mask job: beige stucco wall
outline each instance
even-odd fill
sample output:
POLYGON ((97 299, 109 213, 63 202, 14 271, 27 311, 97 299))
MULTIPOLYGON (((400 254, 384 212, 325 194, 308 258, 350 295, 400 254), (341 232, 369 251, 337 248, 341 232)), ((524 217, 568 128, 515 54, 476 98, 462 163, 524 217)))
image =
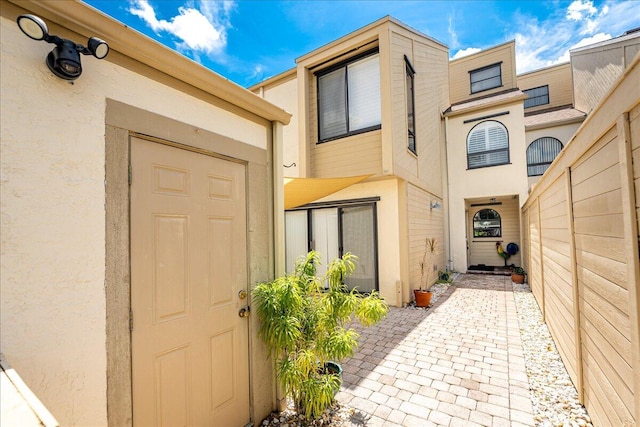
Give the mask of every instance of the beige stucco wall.
MULTIPOLYGON (((3 1, 1 20, 1 107, 2 231, 1 235, 2 265, 0 306, 2 351, 27 383, 63 425, 106 425, 105 272, 105 101, 111 99, 192 125, 193 131, 208 130, 266 150, 270 136, 270 123, 249 114, 244 117, 214 105, 205 95, 196 97, 136 73, 132 68, 145 69, 113 51, 107 60, 99 61, 89 56, 83 56, 83 75, 72 84, 52 75, 43 62, 52 45, 28 39, 16 26, 15 17, 23 11, 3 1), (127 64, 126 68, 111 61, 127 64)), ((47 22, 51 33, 83 39, 51 23, 47 22)), ((148 69, 148 73, 158 79, 168 79, 148 69)))
POLYGON ((260 85, 250 89, 255 93, 274 104, 279 106, 292 114, 291 121, 288 126, 283 128, 283 138, 284 142, 283 155, 283 160, 284 176, 289 177, 300 177, 299 143, 300 144, 298 121, 298 112, 297 79, 295 73, 287 73, 286 77, 267 85, 260 85))
POLYGON ((514 103, 498 105, 477 111, 447 118, 447 150, 449 189, 449 205, 450 255, 455 271, 467 271, 467 263, 465 204, 466 199, 486 198, 517 195, 522 204, 527 195, 526 152, 523 105, 521 100, 514 103), (501 122, 507 129, 509 133, 510 164, 467 170, 466 138, 471 129, 481 121, 463 123, 463 121, 505 112, 510 113, 489 119, 501 122))

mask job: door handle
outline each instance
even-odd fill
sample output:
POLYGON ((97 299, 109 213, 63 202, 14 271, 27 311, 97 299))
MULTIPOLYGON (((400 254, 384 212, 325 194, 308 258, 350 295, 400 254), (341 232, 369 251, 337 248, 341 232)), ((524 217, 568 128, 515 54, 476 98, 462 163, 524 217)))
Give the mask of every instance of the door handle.
POLYGON ((250 309, 248 306, 246 309, 244 308, 240 310, 238 314, 240 318, 241 317, 249 317, 250 313, 250 309))

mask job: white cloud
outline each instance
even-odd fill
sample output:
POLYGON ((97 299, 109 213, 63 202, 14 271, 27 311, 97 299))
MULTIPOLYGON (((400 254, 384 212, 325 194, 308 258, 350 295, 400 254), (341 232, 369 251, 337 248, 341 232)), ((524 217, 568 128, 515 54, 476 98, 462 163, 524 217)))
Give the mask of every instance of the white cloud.
POLYGON ((191 51, 196 57, 200 53, 211 55, 219 53, 226 47, 227 35, 227 29, 231 27, 229 19, 230 13, 234 6, 232 1, 199 1, 199 9, 186 5, 178 8, 178 14, 167 20, 158 18, 155 10, 148 0, 131 0, 129 12, 145 21, 157 34, 166 32, 177 38, 176 47, 179 51, 191 51))
POLYGON ((586 46, 603 41, 611 39, 613 37, 609 34, 599 33, 591 37, 584 38, 579 41, 568 49, 565 52, 561 57, 551 63, 557 63, 566 62, 570 60, 570 50, 586 46))
POLYGON ((544 21, 538 21, 532 16, 516 15, 513 19, 517 32, 511 34, 510 38, 515 39, 517 72, 521 73, 556 64, 569 61, 570 57, 569 50, 606 40, 621 34, 627 30, 638 26, 640 22, 640 2, 632 1, 606 1, 598 10, 590 0, 577 0, 569 5, 567 9, 555 15, 551 15, 544 21))
POLYGON ((451 48, 454 49, 458 48, 460 46, 459 43, 456 31, 455 32, 454 22, 454 18, 453 14, 449 15, 448 22, 448 32, 451 38, 450 45, 451 48))
POLYGON ((453 59, 457 59, 463 57, 468 56, 481 51, 481 49, 480 48, 468 47, 470 48, 461 49, 456 52, 452 58, 453 59))
POLYGON ((588 0, 575 0, 568 7, 566 16, 569 20, 578 21, 594 16, 597 12, 597 10, 594 6, 592 1, 588 0))

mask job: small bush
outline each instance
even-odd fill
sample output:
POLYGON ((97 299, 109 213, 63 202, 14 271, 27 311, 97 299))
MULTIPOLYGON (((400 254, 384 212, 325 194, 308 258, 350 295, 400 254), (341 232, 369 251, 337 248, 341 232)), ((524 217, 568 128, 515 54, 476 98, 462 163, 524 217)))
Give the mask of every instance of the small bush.
POLYGON ((315 275, 319 258, 316 252, 311 252, 299 260, 294 273, 274 280, 256 285, 253 291, 255 308, 260 320, 259 334, 269 348, 272 356, 276 358, 276 375, 286 395, 291 397, 298 412, 310 418, 317 418, 333 403, 334 397, 341 384, 341 378, 338 373, 324 367, 329 361, 339 361, 354 354, 359 336, 355 330, 347 326, 356 319, 365 326, 373 325, 386 316, 388 307, 375 291, 368 295, 360 295, 354 290, 349 292, 343 280, 354 271, 357 258, 348 253, 330 263, 325 277, 319 278, 315 275), (324 289, 322 285, 326 280, 330 288, 324 289))

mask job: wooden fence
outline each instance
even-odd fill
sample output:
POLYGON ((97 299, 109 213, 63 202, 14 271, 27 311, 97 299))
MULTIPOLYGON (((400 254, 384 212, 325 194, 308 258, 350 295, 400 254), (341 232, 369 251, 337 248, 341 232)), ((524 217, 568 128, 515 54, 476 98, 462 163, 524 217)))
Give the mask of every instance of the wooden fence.
POLYGON ((640 426, 640 262, 639 258, 640 180, 640 56, 638 56, 600 104, 593 110, 575 135, 532 191, 522 209, 522 229, 523 261, 532 291, 539 304, 565 365, 594 424, 598 426, 640 426))

